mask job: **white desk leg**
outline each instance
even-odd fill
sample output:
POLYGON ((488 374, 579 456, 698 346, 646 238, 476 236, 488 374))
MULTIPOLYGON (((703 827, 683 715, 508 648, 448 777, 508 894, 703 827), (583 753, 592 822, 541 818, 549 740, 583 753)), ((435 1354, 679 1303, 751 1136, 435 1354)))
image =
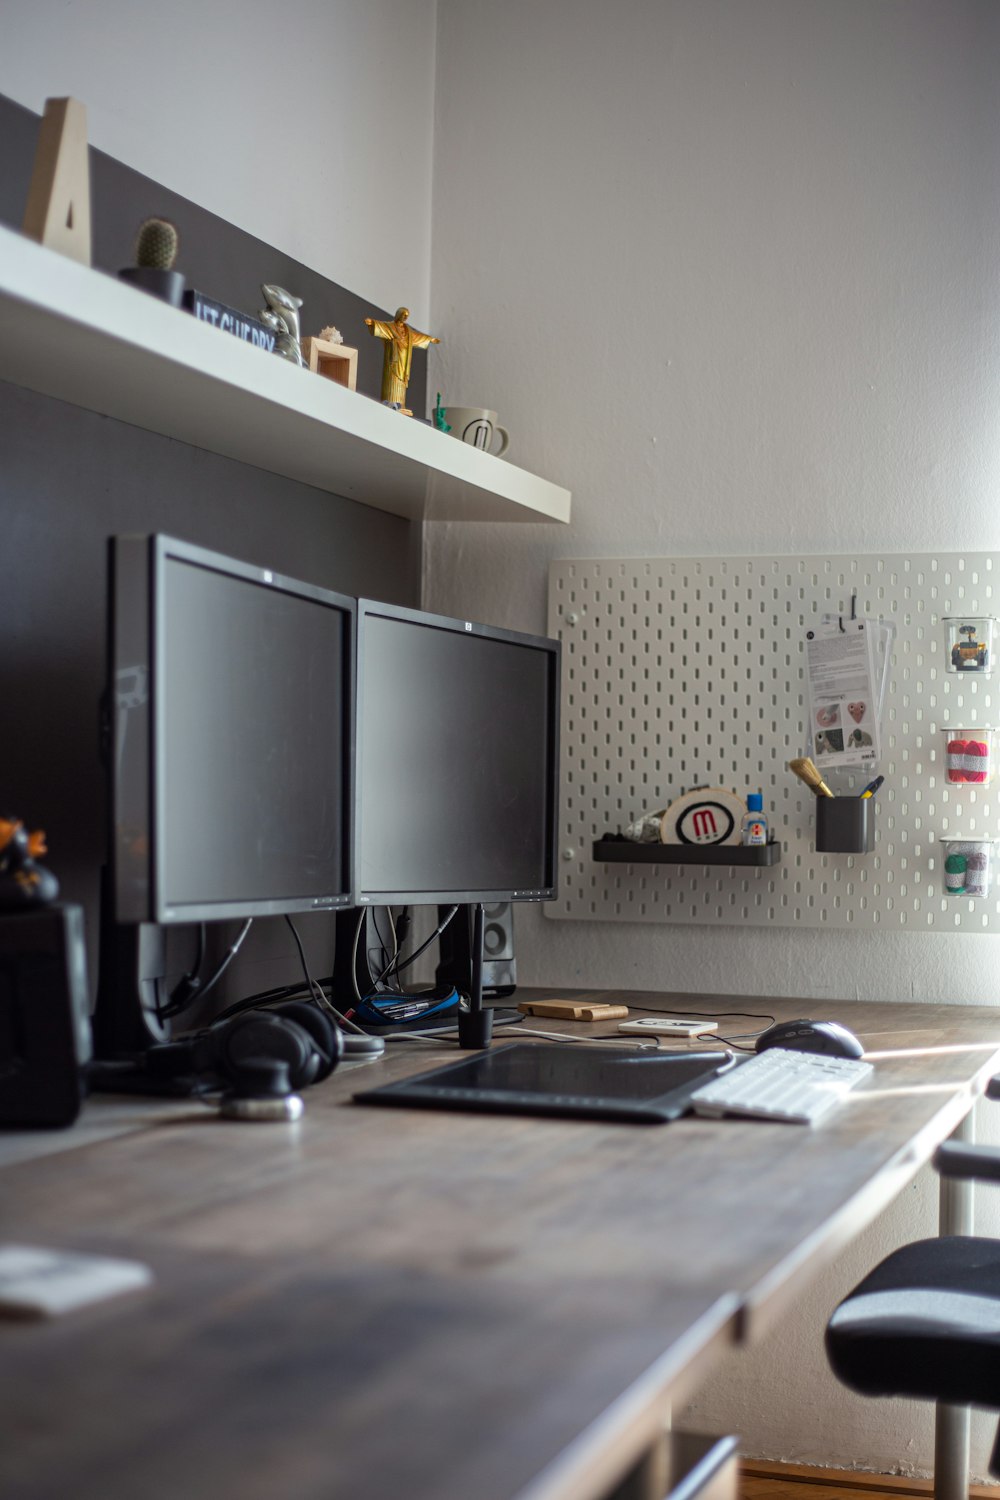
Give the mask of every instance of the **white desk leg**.
MULTIPOLYGON (((969 1481, 970 1408, 937 1403, 936 1410, 934 1471, 934 1500, 967 1500, 969 1481)), ((974 1189, 971 1181, 941 1178, 939 1186, 939 1235, 966 1235, 972 1233, 974 1189)), ((970 1145, 974 1140, 974 1118, 971 1110, 950 1138, 970 1145)))

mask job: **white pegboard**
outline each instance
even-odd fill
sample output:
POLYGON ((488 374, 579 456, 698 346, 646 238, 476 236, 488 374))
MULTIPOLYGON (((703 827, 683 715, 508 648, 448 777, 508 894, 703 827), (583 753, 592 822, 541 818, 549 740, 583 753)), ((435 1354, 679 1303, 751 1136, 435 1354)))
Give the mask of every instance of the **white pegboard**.
MULTIPOLYGON (((949 898, 942 893, 940 837, 1000 837, 1000 777, 989 787, 951 786, 944 780, 940 727, 996 726, 1000 675, 948 673, 942 616, 996 616, 997 553, 901 556, 698 558, 554 561, 549 570, 549 632, 564 642, 561 729, 560 896, 542 908, 550 918, 980 932, 1000 932, 1000 880, 985 899, 949 898), (883 617, 897 627, 885 714, 875 850, 869 855, 817 854, 814 847, 815 798, 787 769, 789 759, 807 752, 804 632, 825 614, 849 610, 855 592, 858 616, 883 617), (782 863, 774 868, 601 864, 592 859, 592 842, 703 784, 762 791, 773 834, 783 845, 782 863)), ((856 795, 868 778, 841 776, 832 789, 856 795)))

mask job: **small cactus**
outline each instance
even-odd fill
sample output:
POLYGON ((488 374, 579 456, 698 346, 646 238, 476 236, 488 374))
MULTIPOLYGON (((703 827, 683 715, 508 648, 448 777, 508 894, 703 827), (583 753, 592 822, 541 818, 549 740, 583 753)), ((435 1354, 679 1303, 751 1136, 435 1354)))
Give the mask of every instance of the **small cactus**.
POLYGON ((136 241, 135 260, 138 267, 166 270, 173 269, 178 249, 178 232, 174 224, 165 219, 153 217, 146 220, 140 225, 136 241))

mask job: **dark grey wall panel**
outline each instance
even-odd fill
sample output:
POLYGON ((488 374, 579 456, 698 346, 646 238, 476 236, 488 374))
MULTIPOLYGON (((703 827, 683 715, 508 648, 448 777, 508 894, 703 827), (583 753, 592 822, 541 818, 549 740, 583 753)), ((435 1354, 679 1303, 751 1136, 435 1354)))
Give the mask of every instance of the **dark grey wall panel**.
MULTIPOLYGON (((51 854, 48 862, 60 877, 65 898, 85 904, 92 976, 96 969, 98 879, 105 846, 105 784, 98 756, 98 700, 104 675, 107 536, 159 530, 343 592, 418 604, 420 585, 420 525, 0 382, 0 546, 5 578, 0 590, 0 807, 48 830, 51 854)), ((382 354, 359 321, 370 309, 352 294, 100 153, 91 152, 96 264, 110 271, 129 261, 135 226, 148 213, 164 213, 181 227, 183 268, 200 290, 250 312, 260 305, 259 282, 276 281, 306 298, 306 330, 334 321, 360 349, 359 384, 378 395, 382 354)), ((0 98, 0 221, 20 225, 34 151, 38 117, 0 98)), ((230 990, 296 978, 294 951, 283 923, 264 923, 230 990)), ((329 957, 330 924, 310 918, 318 950, 329 957)), ((410 389, 424 403, 424 372, 410 389)))

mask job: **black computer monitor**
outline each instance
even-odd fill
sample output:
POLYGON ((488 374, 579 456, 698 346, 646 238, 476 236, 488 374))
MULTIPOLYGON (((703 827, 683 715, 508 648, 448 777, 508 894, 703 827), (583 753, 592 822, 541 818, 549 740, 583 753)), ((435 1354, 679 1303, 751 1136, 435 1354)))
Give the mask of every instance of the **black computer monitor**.
POLYGON ((367 600, 358 603, 358 707, 355 836, 356 904, 419 904, 546 900, 555 896, 558 751, 559 642, 367 600))
POLYGON ((355 812, 355 900, 358 905, 454 904, 471 906, 470 1007, 484 1023, 460 1013, 459 1034, 464 1046, 488 1046, 491 1016, 482 1011, 483 903, 543 901, 557 894, 559 642, 363 599, 358 604, 358 686, 355 812))
POLYGON ((111 861, 114 915, 119 923, 173 924, 335 909, 351 903, 352 702, 355 602, 346 597, 189 544, 159 536, 113 538, 111 544, 108 708, 111 734, 111 861))

